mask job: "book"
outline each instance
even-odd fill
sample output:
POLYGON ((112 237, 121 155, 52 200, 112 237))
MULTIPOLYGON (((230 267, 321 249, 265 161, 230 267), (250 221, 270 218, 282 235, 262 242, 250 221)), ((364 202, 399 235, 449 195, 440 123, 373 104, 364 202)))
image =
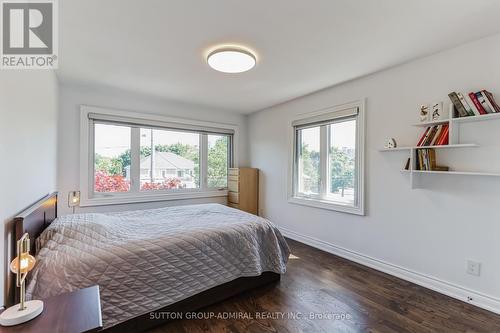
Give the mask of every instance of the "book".
POLYGON ((439 140, 443 134, 444 130, 445 130, 447 125, 446 124, 441 126, 441 129, 438 128, 438 132, 437 130, 436 134, 432 140, 431 144, 429 145, 433 146, 437 145, 437 144, 439 140))
POLYGON ((425 149, 421 149, 417 150, 417 163, 416 168, 417 170, 428 171, 434 170, 437 168, 436 163, 436 154, 435 149, 429 148, 425 149))
POLYGON ((481 115, 481 114, 477 108, 474 102, 473 102, 468 94, 465 94, 464 97, 466 101, 470 106, 475 116, 477 116, 481 115))
POLYGON ((409 170, 410 164, 410 158, 408 158, 405 164, 404 169, 405 170, 409 170))
POLYGON ((437 128, 437 130, 429 145, 431 146, 435 145, 436 142, 438 138, 439 138, 443 128, 443 125, 439 125, 437 128))
POLYGON ((423 170, 427 170, 429 169, 429 165, 428 163, 429 159, 428 154, 428 150, 426 149, 422 151, 423 165, 423 170))
POLYGON ((466 111, 469 116, 474 116, 474 113, 470 105, 468 104, 463 95, 461 92, 458 92, 457 95, 461 103, 464 107, 466 111))
POLYGON ((442 142, 441 140, 440 145, 448 145, 449 143, 449 128, 447 128, 445 135, 443 137, 442 142))
POLYGON ((486 102, 485 98, 481 92, 476 92, 478 93, 475 93, 477 98, 484 110, 488 113, 493 113, 493 110, 490 109, 486 102))
POLYGON ((434 171, 449 171, 449 167, 445 166, 435 166, 433 170, 434 171))
POLYGON ((437 127, 439 126, 433 126, 424 142, 423 141, 422 146, 429 146, 431 142, 437 131, 437 127))
POLYGON ((436 166, 436 153, 434 149, 428 149, 427 156, 428 154, 428 170, 434 170, 436 166))
POLYGON ((487 98, 491 103, 495 109, 496 112, 500 112, 500 107, 496 102, 492 93, 488 91, 484 90, 482 90, 483 94, 485 94, 487 98))
POLYGON ((448 124, 442 124, 444 125, 439 125, 427 127, 421 136, 416 146, 420 147, 424 146, 428 146, 443 145, 448 144, 449 126, 448 124))
POLYGON ((431 127, 427 127, 426 129, 420 138, 417 144, 417 146, 421 146, 422 145, 422 141, 423 142, 431 127))
POLYGON ((481 92, 481 93, 484 98, 486 102, 486 103, 490 109, 491 109, 493 113, 496 113, 497 111, 494 106, 489 99, 487 95, 484 90, 482 91, 481 92))
POLYGON ((487 114, 487 113, 484 109, 481 104, 478 100, 475 93, 471 92, 469 95, 470 99, 471 99, 478 110, 480 114, 487 114))
POLYGON ((449 127, 447 126, 446 125, 442 132, 441 137, 437 140, 436 145, 444 145, 448 144, 449 138, 448 140, 449 134, 449 127))
POLYGON ((464 117, 468 116, 468 114, 465 108, 461 102, 456 92, 453 92, 449 94, 448 95, 451 101, 458 113, 460 117, 464 117))
POLYGON ((424 137, 422 141, 420 142, 419 146, 424 146, 426 141, 428 140, 428 138, 430 135, 432 131, 432 127, 428 127, 424 137))

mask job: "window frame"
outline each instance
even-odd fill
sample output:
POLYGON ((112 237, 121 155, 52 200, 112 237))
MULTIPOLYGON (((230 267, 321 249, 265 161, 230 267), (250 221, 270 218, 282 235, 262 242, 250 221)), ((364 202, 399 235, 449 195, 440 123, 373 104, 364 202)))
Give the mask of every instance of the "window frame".
POLYGON ((228 189, 208 188, 207 183, 208 144, 207 135, 211 133, 230 135, 229 146, 229 167, 237 167, 239 139, 239 125, 219 123, 169 117, 158 115, 81 105, 80 110, 80 185, 81 197, 80 206, 84 207, 161 201, 203 198, 228 196, 228 189), (140 167, 131 168, 131 187, 129 192, 98 193, 94 191, 94 126, 94 122, 131 126, 131 164, 139 166, 140 160, 140 128, 149 128, 153 127, 166 130, 181 130, 200 133, 200 188, 184 189, 140 191, 140 167), (92 114, 102 120, 90 119, 92 114), (138 183, 133 181, 139 179, 138 183))
POLYGON ((323 109, 313 112, 301 114, 291 120, 289 126, 289 141, 290 151, 289 155, 288 198, 289 203, 302 205, 358 215, 365 215, 365 99, 323 109), (349 118, 346 114, 357 109, 356 122, 356 146, 355 185, 357 189, 354 206, 344 205, 327 199, 329 180, 329 166, 328 162, 329 156, 329 125, 319 126, 318 119, 339 122, 349 118), (298 187, 298 166, 299 150, 298 139, 296 124, 301 124, 301 128, 306 128, 308 123, 313 127, 320 126, 320 194, 314 195, 302 195, 297 193, 298 187))

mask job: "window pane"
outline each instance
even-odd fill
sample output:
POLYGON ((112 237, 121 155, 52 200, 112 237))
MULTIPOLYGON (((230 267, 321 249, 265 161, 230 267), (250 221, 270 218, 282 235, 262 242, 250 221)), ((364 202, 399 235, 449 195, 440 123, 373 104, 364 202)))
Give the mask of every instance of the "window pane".
POLYGON ((329 182, 327 194, 328 199, 343 204, 353 206, 355 205, 356 190, 355 183, 356 133, 356 120, 350 120, 329 125, 329 131, 330 135, 329 140, 329 182))
POLYGON ((200 140, 200 134, 167 130, 149 129, 141 128, 140 159, 140 182, 142 191, 157 190, 186 189, 199 188, 199 179, 200 171, 199 162, 200 150, 199 146, 200 140))
POLYGON ((227 188, 227 175, 229 164, 229 137, 222 135, 208 135, 208 168, 207 172, 208 180, 208 188, 227 188))
POLYGON ((99 124, 95 124, 94 131, 95 131, 94 150, 95 155, 94 160, 94 192, 126 192, 130 190, 130 161, 131 127, 122 126, 99 124))
POLYGON ((316 194, 320 194, 320 126, 316 127, 298 130, 298 183, 297 181, 298 188, 298 192, 307 195, 316 194))

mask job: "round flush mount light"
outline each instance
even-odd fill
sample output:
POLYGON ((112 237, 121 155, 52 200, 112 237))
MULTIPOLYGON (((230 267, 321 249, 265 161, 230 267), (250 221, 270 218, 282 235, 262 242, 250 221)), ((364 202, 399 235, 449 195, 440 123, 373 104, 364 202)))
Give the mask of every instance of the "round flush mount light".
POLYGON ((256 63, 256 59, 255 55, 251 52, 247 50, 240 48, 221 48, 210 52, 207 58, 207 62, 210 67, 215 70, 226 73, 240 73, 245 72, 255 67, 256 63))

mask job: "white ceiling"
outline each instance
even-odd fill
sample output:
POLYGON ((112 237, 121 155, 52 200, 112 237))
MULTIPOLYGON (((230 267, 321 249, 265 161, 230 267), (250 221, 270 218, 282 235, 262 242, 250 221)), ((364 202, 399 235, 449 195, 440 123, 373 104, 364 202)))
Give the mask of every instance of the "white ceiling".
POLYGON ((361 76, 416 58, 443 50, 500 31, 500 0, 342 0, 175 0, 64 0, 60 3, 60 66, 58 73, 60 81, 107 86, 180 101, 246 113, 258 110, 361 76), (259 57, 256 69, 240 74, 225 74, 213 71, 205 63, 205 53, 212 45, 235 43, 253 48, 259 57))

